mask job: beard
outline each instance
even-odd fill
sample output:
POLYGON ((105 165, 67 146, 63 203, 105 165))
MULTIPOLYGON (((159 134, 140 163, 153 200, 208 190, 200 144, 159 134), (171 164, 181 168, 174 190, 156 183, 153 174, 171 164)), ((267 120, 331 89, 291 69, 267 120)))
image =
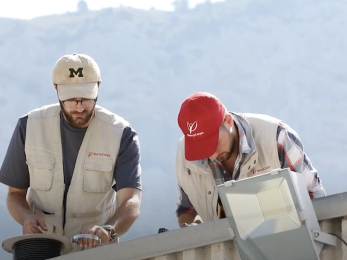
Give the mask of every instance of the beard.
POLYGON ((231 156, 235 150, 236 145, 236 141, 234 140, 237 140, 234 132, 230 133, 230 140, 229 151, 227 152, 225 152, 219 155, 217 158, 218 161, 223 162, 229 160, 231 156))
POLYGON ((75 128, 79 128, 78 129, 87 127, 90 121, 94 114, 94 110, 95 104, 94 107, 89 111, 86 110, 86 109, 81 112, 75 112, 77 111, 70 112, 66 111, 65 108, 62 103, 60 104, 63 115, 68 124, 75 128), (74 115, 78 115, 76 114, 83 115, 80 117, 74 117, 74 115))

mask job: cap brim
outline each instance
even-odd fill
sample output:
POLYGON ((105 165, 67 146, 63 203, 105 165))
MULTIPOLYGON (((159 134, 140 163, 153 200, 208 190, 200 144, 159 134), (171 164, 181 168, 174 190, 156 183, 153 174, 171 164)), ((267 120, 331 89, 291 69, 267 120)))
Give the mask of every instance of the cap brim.
POLYGON ((191 141, 191 139, 185 137, 185 156, 186 160, 191 161, 203 159, 208 158, 214 154, 217 148, 218 144, 219 132, 219 128, 214 132, 212 134, 205 138, 200 140, 191 141))
POLYGON ((66 100, 76 98, 95 99, 98 95, 98 84, 97 82, 93 83, 80 84, 62 85, 57 85, 57 88, 59 100, 63 101, 66 100))
POLYGON ((24 235, 11 238, 7 239, 2 242, 2 246, 4 250, 10 253, 13 253, 13 245, 17 242, 28 239, 35 239, 39 238, 50 239, 54 240, 59 241, 64 245, 64 253, 66 254, 72 251, 73 247, 71 242, 68 237, 60 235, 52 234, 26 234, 28 235, 24 235))

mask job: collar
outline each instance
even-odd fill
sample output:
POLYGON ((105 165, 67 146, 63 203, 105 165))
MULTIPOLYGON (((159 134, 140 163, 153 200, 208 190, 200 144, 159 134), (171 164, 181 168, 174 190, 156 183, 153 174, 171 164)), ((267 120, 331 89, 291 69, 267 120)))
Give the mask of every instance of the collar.
POLYGON ((234 112, 230 112, 228 113, 232 116, 235 123, 238 128, 239 132, 240 144, 240 152, 246 155, 246 159, 255 152, 257 151, 256 145, 255 142, 252 131, 253 131, 251 126, 250 124, 242 114, 239 114, 234 112))

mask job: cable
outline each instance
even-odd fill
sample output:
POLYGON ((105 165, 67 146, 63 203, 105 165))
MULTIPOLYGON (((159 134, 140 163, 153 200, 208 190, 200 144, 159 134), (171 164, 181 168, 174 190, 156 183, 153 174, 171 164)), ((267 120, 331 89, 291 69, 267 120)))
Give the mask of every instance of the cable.
POLYGON ((12 248, 13 250, 13 260, 27 260, 32 259, 39 260, 43 260, 63 255, 64 245, 59 241, 54 240, 52 239, 39 238, 35 239, 26 239, 15 243, 12 248))
POLYGON ((343 239, 341 239, 343 238, 333 233, 329 233, 329 234, 334 236, 338 238, 347 246, 347 244, 345 240, 343 239))

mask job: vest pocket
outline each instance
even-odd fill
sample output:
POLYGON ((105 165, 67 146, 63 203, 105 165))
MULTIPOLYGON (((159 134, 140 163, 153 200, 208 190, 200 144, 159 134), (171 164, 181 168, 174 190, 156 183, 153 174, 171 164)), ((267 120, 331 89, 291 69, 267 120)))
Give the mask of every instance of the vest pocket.
POLYGON ((113 178, 113 159, 97 159, 99 160, 92 159, 94 160, 86 160, 84 164, 84 170, 85 168, 84 177, 83 183, 84 191, 89 192, 108 192, 112 188, 113 178))
POLYGON ((28 166, 29 170, 30 178, 30 188, 34 189, 35 190, 47 191, 51 189, 53 181, 54 170, 55 162, 53 158, 43 157, 29 157, 26 162, 28 166))

